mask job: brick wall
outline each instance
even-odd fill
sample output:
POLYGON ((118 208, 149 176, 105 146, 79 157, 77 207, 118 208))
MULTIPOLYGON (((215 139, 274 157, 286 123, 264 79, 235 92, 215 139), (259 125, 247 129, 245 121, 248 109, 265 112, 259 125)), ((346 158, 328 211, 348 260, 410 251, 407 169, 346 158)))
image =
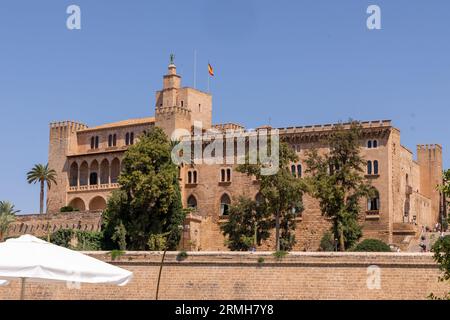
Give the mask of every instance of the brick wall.
MULTIPOLYGON (((190 253, 185 261, 177 261, 177 254, 170 251, 167 255, 161 279, 160 299, 345 299, 424 299, 432 292, 438 295, 450 290, 450 284, 439 283, 437 279, 440 273, 430 254, 397 253, 292 253, 279 262, 270 253, 200 252, 190 253), (368 267, 376 264, 380 269, 380 289, 367 289, 368 267), (264 263, 258 263, 259 256, 264 257, 264 263)), ((82 284, 80 290, 66 288, 66 284, 57 284, 27 283, 26 288, 26 298, 33 299, 154 299, 161 254, 154 252, 128 252, 113 263, 134 272, 134 278, 127 286, 91 285, 82 284)), ((0 287, 0 299, 19 299, 20 281, 12 281, 7 287, 0 287)), ((110 257, 104 253, 89 253, 94 257, 110 262, 110 257)))

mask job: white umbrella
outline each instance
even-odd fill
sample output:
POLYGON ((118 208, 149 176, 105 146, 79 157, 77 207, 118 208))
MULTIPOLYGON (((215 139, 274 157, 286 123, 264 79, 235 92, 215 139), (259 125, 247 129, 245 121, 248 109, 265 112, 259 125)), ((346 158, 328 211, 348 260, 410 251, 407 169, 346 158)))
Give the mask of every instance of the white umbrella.
POLYGON ((120 268, 75 251, 49 243, 30 235, 25 235, 18 238, 8 240, 0 244, 0 279, 8 280, 13 279, 22 279, 22 285, 21 298, 23 300, 25 280, 38 281, 53 281, 73 283, 112 284, 122 286, 128 283, 132 277, 132 272, 120 268))

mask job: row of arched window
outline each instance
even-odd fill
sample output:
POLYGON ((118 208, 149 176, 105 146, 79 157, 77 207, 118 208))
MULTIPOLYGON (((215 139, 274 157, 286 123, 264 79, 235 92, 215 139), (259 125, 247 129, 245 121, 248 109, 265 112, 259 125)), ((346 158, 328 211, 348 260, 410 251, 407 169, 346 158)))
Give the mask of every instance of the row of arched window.
POLYGON ((125 143, 128 147, 128 145, 133 145, 134 143, 134 133, 132 132, 127 132, 125 136, 125 143))
MULTIPOLYGON (((108 137, 108 147, 113 147, 117 146, 117 134, 109 134, 108 137)), ((127 132, 125 135, 125 145, 133 145, 134 143, 134 132, 127 132)), ((90 148, 93 149, 98 149, 99 147, 99 136, 92 136, 90 142, 90 148)))
POLYGON ((117 183, 121 168, 121 164, 119 159, 115 158, 110 162, 106 159, 100 162, 96 160, 92 161, 89 165, 87 161, 83 161, 80 165, 76 162, 74 162, 70 165, 69 174, 69 185, 72 187, 90 185, 117 183))
POLYGON ((291 172, 294 177, 301 178, 302 176, 302 165, 300 164, 292 164, 291 167, 291 172))
POLYGON ((368 161, 367 162, 367 174, 370 175, 378 175, 379 173, 379 165, 377 160, 372 161, 370 160, 368 161))
POLYGON ((99 138, 98 136, 94 136, 92 137, 91 138, 91 149, 98 149, 99 147, 99 138))
POLYGON ((372 148, 378 148, 378 141, 376 140, 368 140, 367 143, 367 148, 371 149, 372 148))
POLYGON ((231 168, 223 168, 221 169, 220 182, 231 182, 231 168))
MULTIPOLYGON (((219 213, 221 216, 225 216, 229 214, 229 210, 231 205, 231 199, 228 194, 224 193, 220 199, 220 209, 219 213)), ((376 189, 374 196, 372 198, 368 199, 367 210, 371 212, 380 211, 380 198, 379 193, 376 189)), ((196 210, 198 205, 197 199, 194 195, 190 195, 187 200, 187 207, 196 210)), ((260 195, 259 192, 255 198, 258 203, 261 203, 262 199, 261 193, 260 195)))
POLYGON ((197 170, 188 170, 187 174, 188 176, 187 183, 190 184, 197 184, 198 182, 197 178, 198 174, 197 170))
POLYGON ((108 147, 115 147, 117 143, 117 135, 115 134, 110 134, 108 137, 108 147))

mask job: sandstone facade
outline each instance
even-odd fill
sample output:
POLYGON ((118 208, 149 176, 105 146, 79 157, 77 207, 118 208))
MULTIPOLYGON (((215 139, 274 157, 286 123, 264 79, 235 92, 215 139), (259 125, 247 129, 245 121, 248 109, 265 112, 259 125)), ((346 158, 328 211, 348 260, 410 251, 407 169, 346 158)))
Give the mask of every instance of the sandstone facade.
MULTIPOLYGON (((117 179, 120 172, 122 158, 128 147, 136 142, 143 133, 153 126, 161 127, 170 137, 177 128, 192 133, 195 122, 201 122, 204 129, 214 128, 222 132, 228 129, 239 130, 243 129, 239 124, 212 124, 212 98, 210 94, 191 88, 181 86, 181 76, 177 74, 175 65, 171 64, 163 80, 163 89, 156 93, 155 108, 155 117, 128 120, 91 128, 77 122, 62 122, 50 124, 49 166, 58 172, 58 183, 48 191, 48 213, 58 212, 61 207, 69 205, 84 211, 100 211, 105 208, 106 202, 112 190, 118 188, 117 179)), ((364 137, 360 143, 362 155, 369 162, 366 174, 380 195, 362 204, 361 220, 365 237, 378 238, 388 243, 401 242, 406 235, 415 235, 421 226, 433 226, 444 212, 444 201, 435 186, 441 183, 442 161, 442 148, 439 144, 417 145, 418 158, 414 159, 411 151, 401 145, 400 132, 389 120, 361 122, 364 137)), ((234 171, 234 164, 212 165, 201 164, 197 165, 185 165, 180 168, 180 181, 184 206, 196 209, 186 220, 181 246, 191 250, 227 250, 219 227, 225 220, 227 207, 241 195, 255 198, 258 193, 258 181, 234 171)), ((300 159, 298 163, 292 164, 293 173, 303 177, 306 170, 305 159, 307 151, 315 148, 325 154, 330 148, 321 141, 335 128, 332 124, 279 128, 280 136, 295 149, 300 159)), ((298 218, 296 250, 316 250, 323 233, 330 228, 330 222, 321 215, 317 202, 309 197, 304 196, 305 210, 298 218)), ((272 246, 273 239, 264 244, 265 249, 272 246)))
MULTIPOLYGON (((425 300, 430 293, 443 297, 450 289, 449 283, 438 282, 438 278, 441 274, 430 253, 302 253, 291 253, 278 262, 271 253, 203 252, 190 252, 185 260, 180 260, 175 252, 168 252, 162 272, 160 285, 159 298, 163 300, 204 300, 208 299, 229 300, 239 299, 252 300, 265 299, 296 300, 304 299, 367 300, 390 299, 425 300)), ((108 299, 120 300, 127 299, 155 299, 157 281, 162 252, 129 252, 112 262, 109 254, 101 252, 91 252, 92 256, 134 272, 134 277, 128 285, 121 287, 109 285, 94 285, 82 284, 78 290, 72 285, 71 289, 64 283, 26 283, 25 299, 46 299, 50 300, 67 299, 81 300, 108 299)), ((20 281, 12 281, 8 286, 0 287, 0 300, 20 298, 20 281)))

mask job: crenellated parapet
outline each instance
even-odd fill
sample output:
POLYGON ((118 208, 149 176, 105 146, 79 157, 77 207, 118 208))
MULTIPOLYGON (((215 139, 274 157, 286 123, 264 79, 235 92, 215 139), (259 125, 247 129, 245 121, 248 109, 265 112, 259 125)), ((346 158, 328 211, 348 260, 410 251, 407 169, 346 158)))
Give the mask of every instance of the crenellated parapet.
MULTIPOLYGON (((279 134, 289 141, 293 140, 296 142, 313 142, 325 138, 340 125, 344 129, 350 129, 352 124, 348 122, 347 123, 333 124, 313 125, 294 127, 279 128, 279 134)), ((392 129, 392 125, 390 120, 377 120, 375 121, 368 121, 358 122, 362 130, 362 137, 384 137, 388 135, 392 129)))
POLYGON ((186 117, 190 117, 191 111, 188 109, 184 107, 174 106, 170 106, 172 107, 157 107, 155 110, 156 116, 178 115, 186 117))
POLYGON ((95 212, 68 212, 70 213, 47 214, 25 215, 17 216, 15 222, 10 225, 8 230, 7 237, 17 237, 26 234, 30 234, 39 237, 45 236, 61 229, 70 229, 82 231, 100 231, 102 222, 101 213, 95 212))

